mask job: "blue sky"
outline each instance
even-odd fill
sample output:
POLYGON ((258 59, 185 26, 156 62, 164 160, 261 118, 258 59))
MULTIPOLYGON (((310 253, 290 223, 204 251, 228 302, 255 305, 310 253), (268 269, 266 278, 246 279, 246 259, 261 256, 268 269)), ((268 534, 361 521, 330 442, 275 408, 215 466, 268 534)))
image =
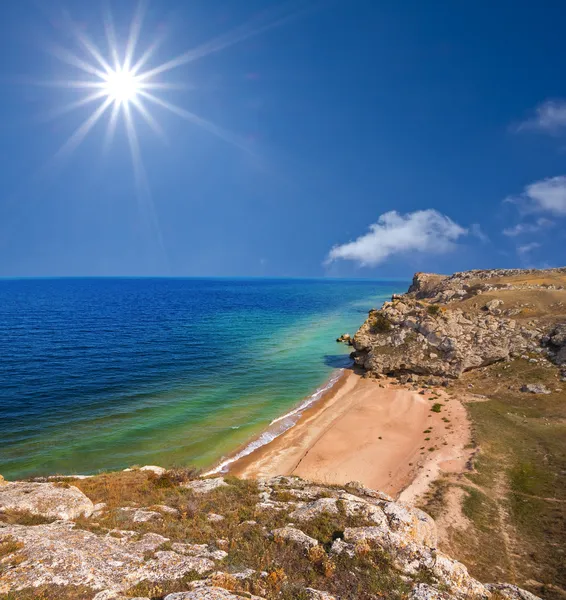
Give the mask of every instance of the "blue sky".
POLYGON ((129 141, 123 105, 118 112, 114 137, 107 135, 113 103, 78 145, 67 142, 107 97, 64 112, 64 108, 91 93, 92 88, 70 88, 65 81, 101 81, 97 74, 84 71, 85 63, 101 68, 86 46, 92 41, 108 63, 112 61, 105 34, 104 15, 112 12, 120 63, 124 60, 131 21, 139 3, 129 0, 109 2, 5 0, 0 9, 0 178, 0 276, 113 275, 407 277, 417 270, 450 272, 470 268, 565 265, 566 261, 566 79, 564 73, 566 7, 561 2, 493 2, 334 0, 245 0, 154 0, 147 5, 134 56, 136 61, 157 38, 162 42, 140 71, 151 70, 181 55, 178 65, 148 78, 174 88, 149 90, 158 101, 141 97, 154 127, 129 103, 136 143, 129 141))

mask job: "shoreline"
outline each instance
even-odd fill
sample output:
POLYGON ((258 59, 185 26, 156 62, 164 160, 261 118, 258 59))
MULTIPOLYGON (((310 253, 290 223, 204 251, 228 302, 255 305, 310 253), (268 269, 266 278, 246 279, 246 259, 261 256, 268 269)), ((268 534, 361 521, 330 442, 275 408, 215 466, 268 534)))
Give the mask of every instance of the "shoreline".
MULTIPOLYGON (((426 492, 433 481, 443 473, 461 473, 464 469, 471 453, 465 447, 471 439, 470 426, 465 408, 459 400, 448 397, 444 390, 411 390, 390 380, 365 379, 350 369, 346 369, 333 385, 317 400, 303 410, 296 423, 270 441, 245 454, 236 451, 229 459, 227 473, 244 478, 272 477, 278 475, 296 475, 319 483, 343 485, 353 480, 360 481, 367 487, 383 491, 405 502, 413 503, 426 492), (440 414, 430 410, 436 401, 443 405, 440 414), (439 395, 432 402, 431 395, 439 395)), ((204 475, 222 473, 218 466, 204 475)))
POLYGON ((242 444, 231 453, 215 462, 212 467, 203 473, 204 477, 212 475, 230 472, 229 465, 245 460, 249 456, 259 451, 297 425, 303 415, 324 400, 327 395, 331 395, 334 390, 339 388, 349 369, 341 368, 331 374, 327 381, 316 389, 312 394, 282 415, 273 419, 269 424, 260 434, 253 437, 242 444), (282 424, 277 427, 273 427, 278 423, 282 424))

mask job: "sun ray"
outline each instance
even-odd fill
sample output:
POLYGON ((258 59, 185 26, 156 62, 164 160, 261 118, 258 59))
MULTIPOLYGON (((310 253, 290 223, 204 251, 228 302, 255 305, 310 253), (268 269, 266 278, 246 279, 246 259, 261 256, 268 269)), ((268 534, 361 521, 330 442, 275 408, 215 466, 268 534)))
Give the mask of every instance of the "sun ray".
POLYGON ((115 135, 119 113, 121 109, 121 104, 114 102, 112 110, 105 135, 104 142, 104 152, 107 153, 113 141, 115 135))
POLYGON ((167 141, 166 136, 162 128, 159 124, 149 112, 143 104, 138 98, 134 98, 132 101, 133 106, 136 108, 142 117, 150 127, 163 141, 167 141))
POLYGON ((80 58, 68 50, 56 44, 50 44, 48 48, 47 47, 48 52, 63 62, 76 67, 91 75, 95 75, 100 78, 104 78, 105 74, 104 72, 80 58))
POLYGON ((139 94, 155 104, 164 108, 190 122, 197 125, 227 142, 234 145, 247 152, 251 152, 249 148, 239 139, 219 126, 193 113, 164 100, 150 93, 143 90, 139 90, 139 94))
POLYGON ((156 237, 159 249, 166 265, 168 265, 167 255, 163 238, 156 213, 148 180, 141 154, 141 150, 132 117, 130 107, 127 103, 123 105, 127 135, 130 148, 135 181, 143 216, 148 219, 150 228, 156 237))
POLYGON ((193 90, 198 88, 194 85, 188 84, 175 83, 159 82, 138 82, 139 89, 144 90, 193 90))
POLYGON ((76 149, 82 142, 86 136, 96 123, 102 116, 113 101, 109 98, 106 99, 93 114, 82 123, 55 154, 53 160, 58 160, 76 149))
POLYGON ((73 20, 68 12, 64 10, 64 16, 73 34, 79 42, 107 73, 112 69, 109 64, 102 55, 97 47, 84 32, 83 33, 73 20))
POLYGON ((129 36, 127 44, 125 58, 123 68, 126 71, 130 71, 136 46, 137 46, 138 39, 140 34, 147 3, 146 0, 139 0, 132 22, 129 36))
POLYGON ((104 87, 103 82, 99 82, 83 80, 47 80, 45 81, 28 79, 30 80, 19 79, 17 83, 24 83, 31 85, 45 87, 54 87, 72 89, 100 89, 104 87))
POLYGON ((140 69, 150 60, 153 55, 163 42, 163 36, 159 36, 147 49, 137 62, 132 66, 131 71, 133 74, 137 74, 140 69))
POLYGON ((107 41, 108 49, 111 55, 114 65, 115 70, 119 68, 120 62, 117 49, 117 45, 115 31, 113 17, 108 5, 106 5, 103 18, 106 37, 107 41))
POLYGON ((202 58, 211 54, 219 52, 229 47, 277 27, 298 16, 304 11, 289 11, 288 5, 295 2, 286 4, 277 9, 266 12, 252 21, 239 26, 227 33, 223 34, 156 67, 139 75, 142 81, 202 58))
POLYGON ((100 90, 89 95, 74 102, 70 103, 58 108, 48 112, 45 115, 45 120, 52 120, 67 113, 71 112, 76 109, 91 103, 108 95, 105 90, 100 90))

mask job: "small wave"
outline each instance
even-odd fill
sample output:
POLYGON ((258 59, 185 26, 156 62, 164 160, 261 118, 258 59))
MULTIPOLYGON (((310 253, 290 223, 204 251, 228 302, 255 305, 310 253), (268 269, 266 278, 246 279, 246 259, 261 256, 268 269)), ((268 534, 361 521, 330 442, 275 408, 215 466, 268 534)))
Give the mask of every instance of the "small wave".
POLYGON ((324 393, 331 389, 337 382, 345 369, 338 369, 324 385, 320 387, 297 407, 282 416, 275 419, 271 422, 268 429, 234 456, 224 460, 219 465, 203 474, 206 476, 226 472, 229 465, 252 453, 259 448, 269 443, 293 427, 298 421, 302 413, 309 407, 320 399, 324 393))

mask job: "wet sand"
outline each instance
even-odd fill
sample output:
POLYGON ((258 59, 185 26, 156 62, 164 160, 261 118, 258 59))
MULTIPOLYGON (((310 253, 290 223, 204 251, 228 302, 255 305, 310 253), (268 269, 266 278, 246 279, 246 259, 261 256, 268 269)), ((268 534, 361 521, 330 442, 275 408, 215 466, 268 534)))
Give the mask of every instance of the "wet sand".
POLYGON ((444 472, 461 472, 464 468, 470 452, 464 448, 470 438, 469 426, 463 405, 457 400, 448 398, 444 391, 439 391, 441 398, 432 400, 430 389, 423 395, 394 383, 366 379, 348 370, 343 378, 315 405, 306 411, 295 426, 270 443, 231 465, 229 473, 246 478, 267 477, 277 475, 295 475, 321 483, 344 484, 355 479, 368 487, 384 491, 407 502, 413 502, 428 489, 429 483, 444 472), (431 412, 435 401, 443 405, 440 413, 431 412))

